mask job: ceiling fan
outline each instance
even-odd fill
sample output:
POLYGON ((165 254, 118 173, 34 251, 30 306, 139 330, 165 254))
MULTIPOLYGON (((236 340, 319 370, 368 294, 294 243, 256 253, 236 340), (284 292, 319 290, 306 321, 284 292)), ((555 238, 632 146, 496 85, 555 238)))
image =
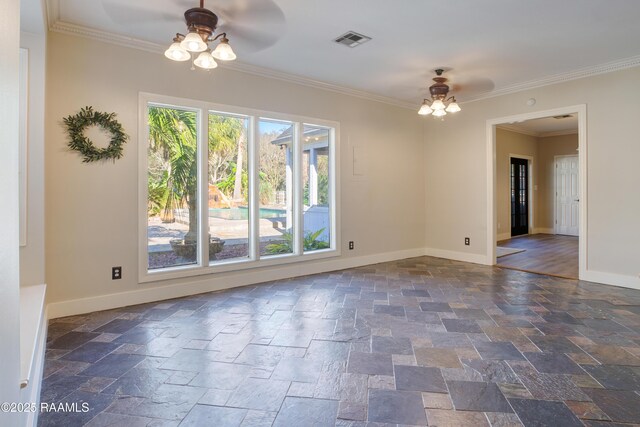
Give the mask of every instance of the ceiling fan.
POLYGON ((177 24, 181 20, 180 15, 168 11, 177 6, 191 7, 183 13, 187 29, 187 34, 178 33, 172 45, 167 51, 168 57, 175 60, 188 60, 191 56, 189 52, 200 53, 194 62, 201 56, 207 57, 205 63, 212 69, 213 58, 225 60, 235 59, 235 54, 230 47, 229 39, 233 40, 234 45, 244 52, 253 52, 265 49, 276 43, 284 32, 285 20, 283 12, 273 0, 216 0, 215 12, 205 8, 204 0, 200 0, 199 5, 193 8, 195 0, 164 0, 163 3, 172 3, 162 8, 158 7, 159 0, 137 1, 133 4, 120 0, 103 0, 102 4, 106 13, 114 23, 121 25, 137 25, 144 26, 155 25, 165 29, 168 23, 177 24), (209 52, 207 42, 219 41, 216 48, 209 52), (176 42, 182 45, 185 52, 179 54, 175 47, 176 42), (188 50, 187 45, 192 49, 198 48, 202 50, 188 50), (201 55, 206 51, 210 55, 201 55))
POLYGON ((448 95, 450 88, 447 84, 448 79, 442 76, 445 70, 440 68, 435 70, 437 77, 433 78, 434 82, 429 88, 429 90, 431 97, 431 103, 425 98, 418 112, 421 115, 427 115, 432 114, 434 118, 444 117, 448 113, 455 113, 461 111, 461 109, 456 101, 455 96, 448 97, 448 95))

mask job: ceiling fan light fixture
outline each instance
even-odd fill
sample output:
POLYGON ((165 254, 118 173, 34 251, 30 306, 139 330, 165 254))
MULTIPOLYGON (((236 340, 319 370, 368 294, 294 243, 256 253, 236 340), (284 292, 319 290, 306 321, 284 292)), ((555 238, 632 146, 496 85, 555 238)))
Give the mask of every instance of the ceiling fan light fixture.
POLYGON ((190 60, 191 56, 188 51, 182 48, 180 42, 175 38, 174 41, 168 49, 164 53, 165 57, 174 61, 181 61, 179 62, 190 60))
POLYGON ((461 111, 461 109, 455 100, 455 98, 453 98, 452 102, 449 104, 445 110, 447 112, 451 113, 455 113, 461 111))
POLYGON ((197 58, 194 61, 194 65, 207 70, 213 69, 218 66, 214 58, 208 50, 199 54, 197 58))
POLYGON ((202 52, 207 50, 208 46, 203 40, 202 36, 196 31, 190 31, 185 37, 180 44, 183 49, 190 52, 202 52))
POLYGON ((425 99, 418 112, 419 115, 423 115, 425 116, 431 114, 433 111, 431 107, 429 105, 426 99, 425 99))
POLYGON ((222 38, 211 55, 216 59, 224 61, 231 61, 236 59, 236 55, 230 45, 229 41, 226 37, 222 37, 222 38))
POLYGON ((445 107, 445 106, 442 100, 438 99, 437 99, 433 101, 431 107, 433 110, 437 111, 441 110, 444 111, 445 107))

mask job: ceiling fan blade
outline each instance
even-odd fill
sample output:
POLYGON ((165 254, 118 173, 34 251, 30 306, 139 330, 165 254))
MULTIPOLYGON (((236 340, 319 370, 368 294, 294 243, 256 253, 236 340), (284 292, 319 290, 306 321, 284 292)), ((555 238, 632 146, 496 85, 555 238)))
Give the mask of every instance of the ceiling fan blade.
POLYGON ((230 43, 234 49, 249 52, 256 52, 267 48, 273 45, 279 40, 281 33, 277 32, 270 32, 258 30, 254 28, 248 28, 231 24, 226 24, 219 27, 217 33, 226 32, 230 42, 230 43))
POLYGON ((467 96, 478 95, 490 92, 495 88, 495 83, 491 79, 487 78, 473 78, 469 79, 455 79, 458 81, 450 86, 454 94, 461 94, 461 96, 465 95, 467 96))
POLYGON ((110 2, 101 2, 105 12, 115 24, 145 23, 172 22, 185 22, 181 13, 164 12, 156 9, 149 9, 129 4, 110 2))

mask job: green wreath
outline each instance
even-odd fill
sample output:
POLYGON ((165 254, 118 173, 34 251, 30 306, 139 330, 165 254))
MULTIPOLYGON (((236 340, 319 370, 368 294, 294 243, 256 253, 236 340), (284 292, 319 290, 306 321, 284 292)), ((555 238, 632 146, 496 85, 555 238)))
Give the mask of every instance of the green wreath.
POLYGON ((116 160, 123 156, 123 144, 127 141, 128 137, 125 133, 121 124, 115 120, 115 113, 106 113, 94 111, 91 105, 81 109, 78 114, 64 118, 64 120, 70 140, 67 146, 72 150, 77 151, 83 155, 83 162, 86 163, 110 159, 116 160), (105 148, 97 148, 90 139, 83 135, 86 127, 96 125, 109 132, 112 136, 109 145, 105 148))

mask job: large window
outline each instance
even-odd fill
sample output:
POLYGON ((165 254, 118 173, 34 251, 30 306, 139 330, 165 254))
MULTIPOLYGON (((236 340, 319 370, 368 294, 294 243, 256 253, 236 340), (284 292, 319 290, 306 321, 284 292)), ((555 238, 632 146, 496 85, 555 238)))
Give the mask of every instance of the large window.
POLYGON ((141 101, 140 154, 141 178, 141 256, 140 281, 146 281, 289 262, 310 258, 336 255, 336 145, 337 123, 319 120, 142 94, 141 101))

